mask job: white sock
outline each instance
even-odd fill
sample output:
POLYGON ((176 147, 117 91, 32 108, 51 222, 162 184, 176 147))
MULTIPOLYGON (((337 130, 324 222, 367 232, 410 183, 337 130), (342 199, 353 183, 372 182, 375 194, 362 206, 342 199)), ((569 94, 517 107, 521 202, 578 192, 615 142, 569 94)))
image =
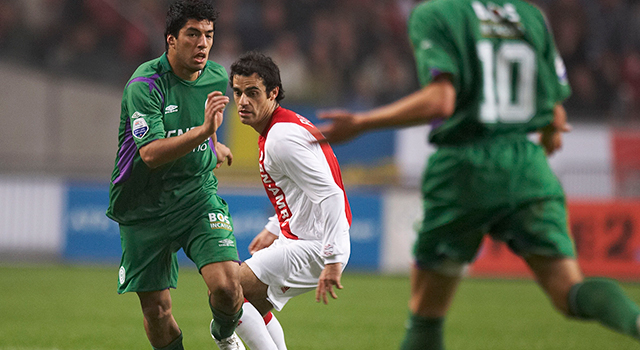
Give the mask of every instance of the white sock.
POLYGON ((285 340, 283 329, 281 325, 273 313, 269 312, 264 318, 266 325, 266 327, 271 337, 277 346, 278 350, 287 350, 285 340))
POLYGON ((250 302, 245 302, 243 305, 243 313, 238 326, 235 330, 237 334, 246 344, 251 350, 279 350, 268 331, 263 318, 255 307, 250 302))

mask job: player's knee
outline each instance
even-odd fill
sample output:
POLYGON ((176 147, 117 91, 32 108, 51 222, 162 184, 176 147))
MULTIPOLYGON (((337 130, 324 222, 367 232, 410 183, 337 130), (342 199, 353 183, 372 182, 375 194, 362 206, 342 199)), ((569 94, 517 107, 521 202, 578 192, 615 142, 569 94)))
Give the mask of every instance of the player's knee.
POLYGON ((172 310, 170 303, 162 301, 157 301, 155 302, 151 302, 142 304, 142 312, 146 319, 152 322, 164 320, 171 317, 172 310))
POLYGON ((237 281, 229 279, 229 280, 223 282, 218 284, 211 292, 211 298, 214 305, 241 305, 243 300, 241 284, 237 281))

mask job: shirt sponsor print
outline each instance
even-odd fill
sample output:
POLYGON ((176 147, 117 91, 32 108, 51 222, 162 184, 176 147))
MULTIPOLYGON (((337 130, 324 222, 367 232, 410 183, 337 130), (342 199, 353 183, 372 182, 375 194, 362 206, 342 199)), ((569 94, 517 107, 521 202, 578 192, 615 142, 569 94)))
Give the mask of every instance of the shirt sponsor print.
POLYGON ((222 229, 230 231, 233 231, 230 221, 228 216, 221 213, 209 213, 208 216, 209 214, 210 225, 211 229, 222 229))

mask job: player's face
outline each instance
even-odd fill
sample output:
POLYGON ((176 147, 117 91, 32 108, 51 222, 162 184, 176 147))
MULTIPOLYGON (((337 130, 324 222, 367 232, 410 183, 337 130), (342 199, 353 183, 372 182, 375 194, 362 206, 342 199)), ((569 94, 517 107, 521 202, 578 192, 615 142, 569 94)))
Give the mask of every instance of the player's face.
POLYGON ((236 104, 241 123, 251 126, 258 132, 262 132, 268 123, 271 115, 277 106, 276 98, 278 91, 277 86, 274 90, 267 92, 262 77, 261 79, 256 72, 250 76, 235 75, 233 78, 233 86, 234 100, 236 104))
POLYGON ((206 20, 199 21, 194 19, 189 19, 185 25, 180 29, 177 38, 170 34, 167 39, 169 46, 168 57, 175 74, 186 80, 194 80, 198 75, 197 73, 205 67, 213 41, 214 32, 213 27, 213 22, 206 20))

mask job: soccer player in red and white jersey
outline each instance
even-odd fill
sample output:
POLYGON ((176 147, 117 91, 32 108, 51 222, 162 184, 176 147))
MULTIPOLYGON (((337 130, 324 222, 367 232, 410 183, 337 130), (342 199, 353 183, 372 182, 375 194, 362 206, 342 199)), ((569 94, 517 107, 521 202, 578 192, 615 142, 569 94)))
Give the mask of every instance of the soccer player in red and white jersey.
POLYGON ((276 212, 263 231, 256 236, 249 247, 253 256, 241 265, 241 282, 245 297, 251 304, 245 302, 243 316, 237 330, 238 334, 252 350, 285 349, 282 330, 270 335, 264 322, 255 311, 273 321, 271 309, 281 310, 290 298, 316 289, 316 301, 328 302, 328 295, 337 298, 334 288, 342 289, 340 278, 350 256, 349 230, 351 222, 351 213, 337 160, 329 144, 316 142, 321 135, 314 125, 305 118, 279 105, 284 96, 279 69, 269 57, 256 52, 248 52, 231 65, 230 80, 236 105, 241 122, 252 127, 259 133, 260 164, 260 175, 267 194, 276 212))

